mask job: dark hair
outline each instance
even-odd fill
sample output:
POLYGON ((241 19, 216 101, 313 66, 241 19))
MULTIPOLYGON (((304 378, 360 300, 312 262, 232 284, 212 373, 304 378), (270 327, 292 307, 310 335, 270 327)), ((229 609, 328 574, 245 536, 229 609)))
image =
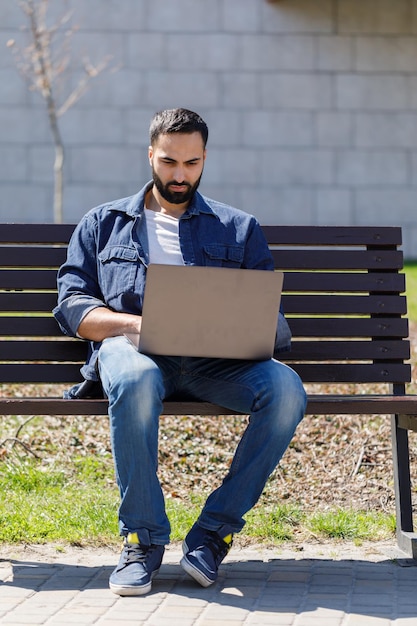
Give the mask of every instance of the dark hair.
POLYGON ((208 127, 202 118, 195 112, 182 108, 178 108, 160 111, 155 114, 151 122, 149 132, 151 145, 154 145, 160 134, 181 133, 188 133, 199 132, 202 137, 204 146, 206 146, 208 135, 208 127))

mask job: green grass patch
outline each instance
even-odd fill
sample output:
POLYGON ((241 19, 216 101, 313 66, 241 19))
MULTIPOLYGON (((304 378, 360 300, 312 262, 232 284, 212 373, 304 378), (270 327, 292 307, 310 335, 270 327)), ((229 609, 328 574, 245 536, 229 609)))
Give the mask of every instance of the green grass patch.
POLYGON ((0 491, 8 496, 2 498, 0 505, 0 542, 12 543, 17 542, 27 542, 44 543, 51 541, 62 541, 75 545, 82 545, 86 543, 113 542, 118 533, 117 520, 118 492, 114 485, 110 484, 103 472, 103 464, 92 469, 95 461, 90 458, 74 459, 74 466, 71 472, 51 466, 46 466, 33 459, 13 459, 2 463, 0 467, 0 491))
MULTIPOLYGON (((8 496, 0 501, 0 543, 37 543, 60 542, 72 545, 116 545, 120 544, 117 521, 118 492, 113 480, 109 475, 109 469, 101 460, 90 457, 75 458, 71 467, 65 471, 52 464, 46 466, 35 459, 27 458, 16 458, 5 461, 0 465, 0 491, 8 496)), ((311 513, 304 511, 298 505, 284 504, 276 507, 258 506, 248 513, 243 535, 254 542, 274 544, 303 539, 308 540, 312 535, 329 539, 347 539, 355 541, 388 539, 395 535, 395 517, 381 512, 367 512, 351 510, 333 510, 311 513)), ((171 541, 181 541, 197 518, 205 499, 201 494, 191 494, 188 502, 172 498, 167 498, 167 511, 172 526, 171 541)))
POLYGON ((171 525, 171 541, 173 542, 182 541, 190 529, 197 519, 205 502, 205 498, 199 494, 190 494, 190 498, 187 502, 177 499, 166 499, 166 509, 171 525))
POLYGON ((417 261, 412 262, 408 262, 405 264, 406 282, 406 291, 408 306, 408 315, 410 320, 417 322, 417 261))
POLYGON ((280 543, 304 538, 308 540, 312 536, 322 539, 342 539, 360 542, 366 540, 370 541, 388 539, 394 537, 396 528, 395 516, 381 512, 373 511, 360 511, 352 509, 341 509, 337 508, 319 512, 312 512, 304 511, 297 505, 284 504, 270 509, 257 507, 248 514, 245 533, 261 542, 265 541, 280 543))
POLYGON ((271 508, 258 506, 253 509, 247 514, 246 519, 247 523, 244 530, 245 534, 255 540, 262 542, 266 540, 273 543, 278 543, 295 540, 297 532, 301 531, 306 516, 298 505, 285 504, 271 508))
POLYGON ((358 541, 367 540, 381 540, 393 536, 395 532, 395 516, 373 511, 359 511, 348 509, 338 509, 334 510, 314 513, 306 520, 307 527, 313 534, 323 537, 334 539, 354 540, 358 541))

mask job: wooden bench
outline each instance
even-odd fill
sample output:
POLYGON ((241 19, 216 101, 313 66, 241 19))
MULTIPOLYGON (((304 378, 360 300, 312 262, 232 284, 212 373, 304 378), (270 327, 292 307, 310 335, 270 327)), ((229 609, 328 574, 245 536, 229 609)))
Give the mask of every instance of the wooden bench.
MULTIPOLYGON (((401 246, 401 229, 397 227, 331 227, 265 226, 264 230, 277 267, 286 271, 283 303, 293 334, 293 349, 284 358, 300 375, 304 382, 331 385, 334 395, 322 393, 309 395, 307 414, 323 415, 340 414, 388 414, 392 416, 392 441, 398 541, 399 548, 417 559, 417 535, 413 527, 413 509, 409 459, 408 430, 417 430, 417 396, 406 395, 406 383, 410 382, 411 374, 406 298, 401 246), (355 394, 345 395, 346 383, 355 383, 355 394), (383 384, 383 392, 368 394, 375 383, 383 384)), ((79 368, 85 360, 86 342, 63 337, 51 313, 56 301, 56 271, 66 257, 66 247, 74 226, 47 224, 0 224, 0 383, 47 383, 52 389, 54 384, 73 383, 80 380, 79 368)), ((6 397, 0 393, 0 415, 102 415, 108 413, 106 400, 65 400, 60 397, 6 397)), ((166 401, 163 414, 224 415, 232 412, 204 402, 166 401)))

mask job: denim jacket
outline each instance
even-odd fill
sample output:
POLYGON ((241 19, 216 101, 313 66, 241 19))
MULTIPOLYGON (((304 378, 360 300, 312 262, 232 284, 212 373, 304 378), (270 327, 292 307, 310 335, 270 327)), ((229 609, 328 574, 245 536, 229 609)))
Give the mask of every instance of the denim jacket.
MULTIPOLYGON (((133 196, 104 204, 91 210, 83 217, 73 233, 68 249, 67 259, 58 272, 58 303, 53 312, 64 334, 77 337, 77 329, 87 313, 96 307, 105 306, 115 311, 141 315, 149 254, 144 213, 145 196, 153 182, 149 182, 140 192, 133 196)), ((206 265, 265 270, 274 270, 273 261, 261 228, 253 216, 224 204, 207 198, 196 192, 189 206, 179 220, 179 235, 182 254, 185 265, 206 265)), ((80 371, 87 381, 97 381, 96 362, 100 343, 90 342, 87 361, 80 371)), ((288 325, 281 310, 279 319, 275 350, 280 352, 290 350, 291 334, 288 325)))

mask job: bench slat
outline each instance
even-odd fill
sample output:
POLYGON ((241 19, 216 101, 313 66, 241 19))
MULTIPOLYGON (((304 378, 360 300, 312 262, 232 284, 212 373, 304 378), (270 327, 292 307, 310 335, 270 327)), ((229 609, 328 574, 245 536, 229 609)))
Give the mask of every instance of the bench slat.
POLYGON ((14 269, 0 270, 0 289, 14 290, 25 289, 33 291, 39 289, 55 290, 57 285, 57 273, 55 269, 47 270, 36 270, 28 268, 23 268, 21 269, 14 269))
POLYGON ((405 291, 405 275, 400 273, 358 272, 353 273, 343 272, 286 272, 284 279, 284 291, 293 291, 311 292, 320 291, 343 292, 359 292, 370 293, 368 292, 400 293, 405 291))
MULTIPOLYGON (((404 340, 330 341, 321 340, 315 341, 309 341, 293 340, 291 352, 281 355, 282 360, 288 362, 300 360, 320 361, 333 360, 339 361, 352 360, 386 360, 391 361, 395 359, 405 360, 410 358, 410 349, 409 342, 404 340)), ((29 340, 6 340, 0 341, 0 361, 58 361, 82 363, 86 359, 87 346, 85 342, 74 340, 53 340, 47 341, 30 338, 29 340)))
MULTIPOLYGON (((398 273, 357 272, 353 273, 343 272, 294 272, 285 273, 284 290, 289 291, 305 291, 360 292, 386 292, 400 293, 405 291, 405 275, 398 273)), ((15 290, 26 289, 33 291, 40 289, 56 290, 56 269, 42 269, 36 270, 25 267, 20 269, 0 269, 0 289, 15 290)))
POLYGON ((320 338, 329 337, 408 337, 408 320, 405 318, 387 318, 383 317, 367 318, 347 318, 343 319, 339 318, 293 318, 289 317, 288 322, 293 333, 294 337, 316 337, 320 338))
POLYGON ((69 385, 81 381, 80 364, 66 363, 4 363, 0 363, 0 382, 5 383, 46 383, 50 384, 65 383, 69 385))
POLYGON ((411 381, 411 366, 408 364, 386 362, 373 364, 349 363, 302 363, 292 362, 291 366, 300 376, 304 382, 315 383, 356 383, 360 384, 373 383, 406 383, 411 381))
MULTIPOLYGON (((331 295, 313 294, 311 295, 303 295, 283 296, 282 300, 285 311, 289 314, 306 313, 313 314, 339 314, 343 315, 356 314, 384 314, 388 315, 393 314, 402 315, 406 313, 406 298, 402 296, 378 295, 373 296, 331 295)), ((0 292, 0 310, 7 312, 43 312, 50 313, 55 306, 57 299, 55 293, 41 292, 26 292, 0 292)))
POLYGON ((297 226, 297 227, 286 225, 279 226, 273 225, 264 225, 262 228, 269 245, 289 245, 293 244, 299 246, 303 245, 356 246, 361 246, 365 245, 370 246, 377 245, 378 247, 389 246, 398 246, 402 244, 402 236, 401 227, 389 226, 385 227, 351 226, 347 227, 317 226, 297 226))
MULTIPOLYGON (((318 383, 323 382, 364 383, 377 382, 390 383, 388 382, 400 383, 411 382, 411 367, 407 364, 386 362, 373 364, 349 363, 304 363, 292 362, 291 367, 298 372, 304 382, 318 383)), ((70 383, 81 381, 80 365, 69 363, 36 363, 36 367, 30 363, 0 363, 0 381, 4 383, 70 383)))
MULTIPOLYGON (((401 227, 391 226, 351 226, 347 227, 331 226, 299 226, 295 227, 286 225, 279 226, 273 225, 264 225, 262 228, 269 244, 279 243, 283 244, 342 245, 402 245, 401 227)), ((31 224, 5 223, 1 225, 0 238, 1 242, 12 243, 67 243, 75 227, 75 224, 31 224)))
POLYGON ((0 336, 34 336, 47 336, 62 337, 62 334, 56 321, 51 315, 47 316, 28 316, 24 317, 0 316, 0 336))
POLYGON ((288 314, 295 314, 300 313, 307 314, 339 314, 343 315, 358 314, 383 314, 388 315, 393 314, 402 315, 407 313, 406 296, 375 295, 377 296, 327 295, 321 295, 313 294, 311 295, 300 295, 284 296, 282 298, 284 309, 288 314))
MULTIPOLYGON (((393 226, 351 226, 347 227, 331 226, 299 226, 295 227, 286 225, 279 226, 273 225, 264 225, 262 228, 269 243, 306 244, 339 245, 376 245, 380 246, 389 245, 402 245, 401 227, 393 226)), ((1 225, 0 241, 8 243, 22 242, 27 243, 66 243, 75 228, 75 224, 37 224, 5 223, 1 225)))
MULTIPOLYGON (((399 396, 385 395, 352 395, 343 397, 331 395, 309 395, 306 411, 307 415, 355 414, 372 415, 388 415, 392 414, 409 415, 417 415, 417 396, 399 396)), ((106 415, 108 406, 107 400, 65 400, 61 398, 0 398, 0 413, 7 415, 11 414, 30 415, 106 415)), ((239 412, 230 410, 215 404, 205 402, 179 401, 174 402, 166 401, 164 405, 162 415, 218 415, 239 414, 239 412)))
POLYGON ((28 340, 6 340, 0 341, 0 361, 50 361, 71 361, 84 362, 87 354, 87 345, 85 342, 73 340, 50 340, 52 341, 37 340, 32 338, 28 340))
MULTIPOLYGON (((385 269, 401 269, 403 264, 403 257, 402 252, 393 250, 385 251, 328 250, 304 250, 302 255, 295 255, 293 250, 273 250, 272 254, 276 269, 296 269, 315 270, 320 269, 324 270, 331 269, 338 270, 342 269, 353 270, 373 269, 379 271, 385 269)), ((66 260, 66 247, 27 247, 11 246, 9 247, 0 247, 0 266, 7 267, 58 267, 66 260)))
POLYGON ((5 267, 53 267, 58 268, 66 259, 66 247, 33 247, 11 246, 9 247, 0 247, 0 266, 5 267))
POLYGON ((403 266, 403 255, 401 251, 392 250, 364 251, 340 250, 303 250, 301 255, 298 250, 298 255, 292 250, 283 249, 285 250, 273 250, 272 254, 276 268, 284 270, 296 269, 313 270, 327 270, 331 269, 338 270, 362 270, 367 269, 380 271, 384 269, 396 269, 400 270, 403 266))
MULTIPOLYGON (((288 321, 294 337, 387 337, 408 337, 408 320, 404 318, 387 318, 383 317, 367 318, 297 318, 289 316, 288 321)), ((58 325, 53 316, 43 317, 24 317, 0 316, 0 336, 34 336, 46 336, 63 337, 58 325)))
POLYGON ((57 298, 56 293, 26 292, 7 292, 9 293, 0 292, 0 310, 7 312, 44 312, 51 313, 52 309, 56 306, 57 298))
POLYGON ((49 243, 54 244, 58 243, 65 244, 67 243, 75 227, 75 224, 31 224, 9 223, 0 224, 0 242, 9 244, 16 243, 22 244, 41 243, 47 244, 49 243))
POLYGON ((325 341, 321 340, 313 341, 305 341, 297 340, 292 343, 291 353, 283 355, 283 361, 288 362, 299 360, 321 361, 332 360, 340 361, 347 360, 387 360, 391 361, 395 359, 405 360, 410 358, 410 346, 408 341, 400 340, 380 341, 376 340, 370 341, 325 341))

